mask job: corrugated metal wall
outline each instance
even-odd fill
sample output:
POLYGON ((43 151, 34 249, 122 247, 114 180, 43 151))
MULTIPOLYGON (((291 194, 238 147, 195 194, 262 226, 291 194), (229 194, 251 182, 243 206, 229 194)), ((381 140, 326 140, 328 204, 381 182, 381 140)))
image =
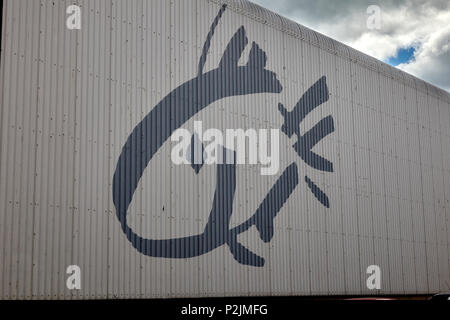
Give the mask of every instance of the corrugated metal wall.
MULTIPOLYGON (((1 61, 0 200, 0 297, 4 299, 117 298, 249 295, 394 294, 429 293, 448 290, 450 282, 449 260, 450 172, 450 131, 449 94, 328 38, 296 24, 247 1, 225 1, 228 5, 216 26, 202 73, 214 74, 234 33, 243 25, 249 41, 238 63, 245 66, 254 40, 267 55, 266 69, 274 72, 282 87, 281 92, 240 95, 217 99, 181 125, 193 132, 194 120, 202 120, 205 128, 281 129, 284 120, 277 107, 281 102, 290 112, 308 88, 325 75, 330 99, 307 115, 300 124, 302 135, 331 114, 336 130, 318 143, 312 150, 333 163, 333 172, 320 171, 305 163, 292 147, 296 140, 280 133, 280 174, 261 177, 259 165, 236 165, 236 182, 230 229, 251 217, 285 169, 294 162, 298 168, 299 182, 274 221, 273 239, 265 244, 254 226, 237 236, 240 243, 266 260, 263 267, 240 264, 225 244, 198 257, 178 259, 144 255, 138 242, 136 250, 122 228, 117 208, 131 190, 118 187, 113 194, 114 175, 128 138, 157 104, 177 87, 198 76, 198 65, 209 30, 223 2, 209 0, 77 0, 82 12, 82 30, 67 30, 66 25, 68 0, 10 0, 4 2, 1 61), (366 268, 373 264, 381 266, 382 286, 380 292, 366 289, 366 268), (75 264, 81 267, 81 290, 70 290, 66 288, 66 267, 75 264), (305 175, 329 197, 329 208, 321 204, 305 183, 305 175)), ((218 175, 216 165, 205 165, 197 175, 189 165, 173 165, 170 155, 174 143, 169 140, 155 153, 138 184, 127 211, 127 224, 143 239, 168 239, 202 234, 212 209, 218 175)), ((171 113, 169 118, 154 118, 151 137, 157 140, 181 115, 171 113)), ((202 101, 212 92, 180 92, 173 101, 202 101)), ((126 182, 142 163, 136 160, 129 171, 117 170, 126 182)), ((262 70, 237 81, 261 81, 262 70)), ((164 249, 182 254, 189 247, 176 247, 164 249)), ((276 206, 284 191, 268 206, 276 206)), ((130 149, 143 151, 130 140, 130 149)), ((228 88, 213 87, 219 92, 228 88)))

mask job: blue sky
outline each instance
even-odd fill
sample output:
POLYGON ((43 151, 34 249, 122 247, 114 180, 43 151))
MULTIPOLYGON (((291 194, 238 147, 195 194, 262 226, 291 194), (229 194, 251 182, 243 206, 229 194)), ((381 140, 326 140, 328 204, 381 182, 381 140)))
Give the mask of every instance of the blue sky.
POLYGON ((405 48, 401 48, 397 51, 396 55, 390 57, 384 62, 388 63, 393 66, 398 66, 398 65, 407 63, 411 62, 414 58, 415 48, 411 46, 412 47, 405 48))
POLYGON ((450 0, 444 0, 329 0, 250 0, 268 9, 348 45, 358 50, 390 64, 417 77, 429 82, 450 92, 450 0), (380 26, 375 29, 368 28, 369 7, 375 4, 379 7, 380 26))

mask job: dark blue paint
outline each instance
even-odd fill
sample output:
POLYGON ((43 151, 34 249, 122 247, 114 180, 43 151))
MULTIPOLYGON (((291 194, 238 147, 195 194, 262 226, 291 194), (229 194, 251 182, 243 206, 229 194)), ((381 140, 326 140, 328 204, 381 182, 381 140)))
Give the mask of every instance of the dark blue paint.
MULTIPOLYGON (((187 258, 201 255, 227 242, 234 256, 240 256, 243 251, 250 252, 236 241, 237 234, 230 238, 228 228, 235 191, 235 164, 221 164, 217 166, 217 182, 213 205, 204 233, 198 235, 180 238, 161 240, 145 239, 136 234, 127 224, 127 211, 139 182, 148 163, 173 132, 198 112, 212 103, 226 97, 260 93, 279 93, 283 89, 274 72, 265 69, 267 57, 257 44, 253 42, 247 65, 238 67, 238 61, 248 42, 243 26, 234 35, 227 46, 218 67, 206 73, 201 73, 211 37, 214 31, 209 32, 199 64, 199 73, 196 78, 188 81, 174 90, 153 108, 150 112, 134 129, 126 141, 119 158, 113 178, 113 200, 122 229, 127 238, 138 251, 148 256, 178 258, 187 258)), ((256 259, 239 258, 240 262, 260 266, 264 260, 256 259)), ((217 24, 217 17, 211 28, 214 29, 217 24)), ((222 7, 218 17, 222 15, 224 7, 222 7)))
POLYGON ((323 119, 304 135, 300 135, 300 124, 309 113, 329 99, 329 94, 326 82, 326 77, 322 77, 311 87, 306 91, 294 107, 292 111, 287 111, 285 107, 280 103, 279 110, 284 118, 284 122, 281 129, 290 138, 294 133, 297 137, 297 142, 293 146, 300 158, 312 167, 319 170, 329 172, 333 172, 333 164, 329 161, 311 151, 316 144, 326 136, 334 131, 334 125, 333 118, 329 116, 323 119))
MULTIPOLYGON (((199 63, 197 76, 181 85, 161 100, 133 130, 121 151, 113 178, 113 200, 121 227, 127 238, 138 251, 148 256, 172 258, 187 258, 199 256, 226 244, 235 259, 242 264, 262 267, 266 261, 238 242, 237 236, 255 225, 263 242, 269 242, 274 236, 274 220, 280 210, 298 184, 298 169, 295 163, 287 167, 266 196, 252 217, 238 226, 230 229, 230 220, 233 210, 233 204, 236 187, 236 164, 218 164, 216 184, 213 203, 208 220, 203 233, 186 237, 158 240, 142 238, 127 225, 127 210, 132 201, 134 193, 146 167, 152 158, 173 132, 196 114, 214 102, 227 97, 261 93, 281 93, 282 87, 274 72, 265 69, 267 58, 266 53, 253 41, 246 66, 239 66, 238 62, 248 42, 244 27, 240 27, 229 42, 217 68, 206 73, 203 70, 212 37, 225 8, 223 5, 212 25, 207 37, 199 63)), ((302 159, 311 166, 323 171, 333 171, 332 163, 310 151, 318 142, 334 130, 332 117, 325 118, 306 134, 301 137, 299 126, 304 117, 318 106, 328 100, 328 90, 324 76, 306 92, 290 113, 280 103, 280 110, 286 121, 281 130, 290 137, 295 133, 299 139, 293 147, 302 159)), ((203 144, 200 151, 195 148, 197 138, 193 136, 191 142, 191 160, 196 152, 201 153, 201 163, 197 164, 191 161, 193 169, 198 173, 203 165, 203 144)), ((320 202, 327 204, 328 199, 312 181, 306 181, 320 202)), ((221 147, 223 153, 234 152, 221 147)))
POLYGON ((329 208, 329 200, 327 195, 312 181, 311 181, 309 177, 305 176, 305 181, 310 189, 314 195, 319 201, 321 204, 328 208, 329 208))
POLYGON ((191 138, 191 141, 189 146, 188 147, 188 160, 194 170, 196 174, 198 174, 204 164, 205 159, 206 160, 204 152, 204 146, 203 144, 196 133, 194 133, 191 138))

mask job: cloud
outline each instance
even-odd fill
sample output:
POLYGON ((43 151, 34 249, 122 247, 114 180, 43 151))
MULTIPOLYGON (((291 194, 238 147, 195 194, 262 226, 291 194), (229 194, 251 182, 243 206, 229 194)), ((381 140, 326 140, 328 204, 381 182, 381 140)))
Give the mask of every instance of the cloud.
POLYGON ((308 0, 252 0, 255 2, 312 29, 329 36, 358 50, 384 61, 388 61, 402 49, 415 48, 414 58, 407 63, 399 64, 398 68, 403 70, 440 87, 450 92, 450 2, 446 0, 386 0, 382 1, 356 0, 317 0, 313 2, 308 0), (369 6, 374 4, 379 6, 381 10, 381 28, 377 30, 371 30, 367 28, 367 21, 368 15, 366 11, 369 6))
MULTIPOLYGON (((399 65, 398 68, 419 77, 445 89, 450 92, 450 24, 447 27, 437 30, 424 41, 419 49, 415 54, 415 60, 409 63, 399 65)), ((450 16, 447 20, 450 21, 450 16)))

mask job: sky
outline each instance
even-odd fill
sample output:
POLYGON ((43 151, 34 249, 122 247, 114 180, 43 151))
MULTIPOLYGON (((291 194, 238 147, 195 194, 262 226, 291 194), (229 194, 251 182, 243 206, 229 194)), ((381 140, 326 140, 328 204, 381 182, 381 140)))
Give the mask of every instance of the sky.
POLYGON ((450 92, 450 0, 375 0, 371 1, 363 0, 251 0, 251 1, 314 30, 326 35, 365 53, 383 61, 450 92), (379 11, 373 11, 373 4, 378 7, 379 11))

